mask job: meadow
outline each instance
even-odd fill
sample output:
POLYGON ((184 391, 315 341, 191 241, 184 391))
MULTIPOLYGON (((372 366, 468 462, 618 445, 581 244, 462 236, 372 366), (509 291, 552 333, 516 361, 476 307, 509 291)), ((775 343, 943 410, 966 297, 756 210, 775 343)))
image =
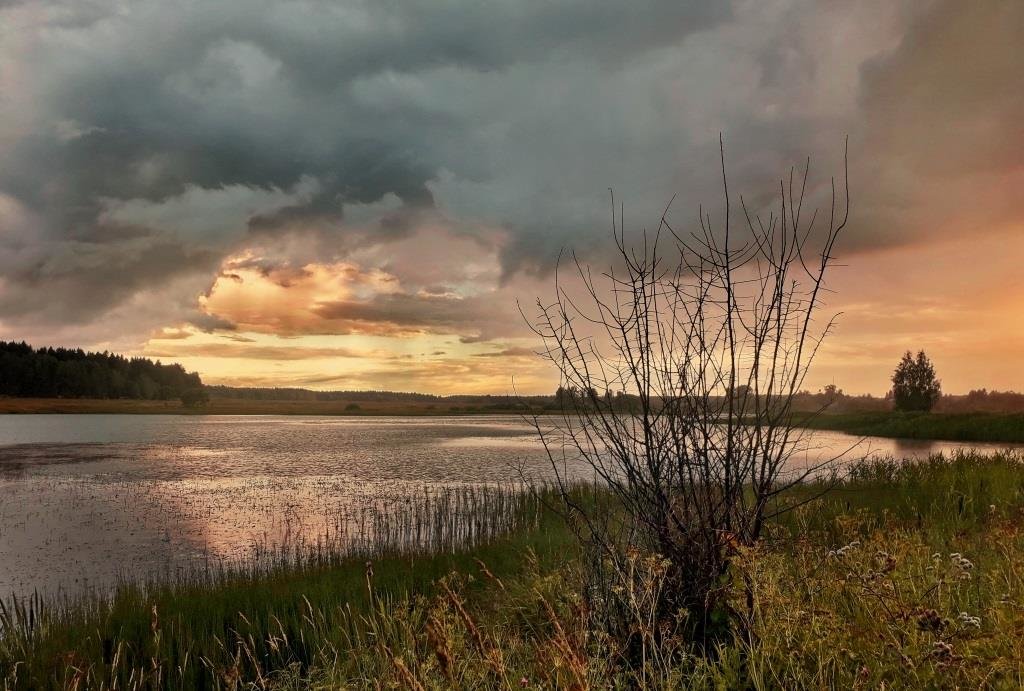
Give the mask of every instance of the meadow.
POLYGON ((658 556, 634 554, 637 638, 644 655, 639 664, 626 665, 610 641, 590 628, 581 595, 580 563, 572 534, 541 492, 438 503, 389 531, 382 516, 379 542, 348 548, 266 554, 246 568, 191 574, 174 583, 122 588, 113 596, 60 604, 33 600, 5 606, 0 615, 0 673, 5 688, 279 688, 775 688, 1020 688, 1024 680, 1024 460, 1018 455, 961 455, 906 463, 894 460, 862 462, 842 478, 827 478, 799 487, 787 498, 791 509, 773 522, 766 537, 754 547, 736 549, 726 581, 732 598, 733 634, 702 651, 643 625, 644 606, 660 586, 658 556), (431 526, 475 524, 494 526, 469 543, 423 541, 431 526))
POLYGON ((795 413, 792 423, 805 428, 838 431, 860 436, 870 436, 911 439, 934 439, 951 441, 1024 443, 1024 413, 970 412, 949 413, 945 412, 907 412, 886 411, 882 412, 863 412, 808 414, 795 413))

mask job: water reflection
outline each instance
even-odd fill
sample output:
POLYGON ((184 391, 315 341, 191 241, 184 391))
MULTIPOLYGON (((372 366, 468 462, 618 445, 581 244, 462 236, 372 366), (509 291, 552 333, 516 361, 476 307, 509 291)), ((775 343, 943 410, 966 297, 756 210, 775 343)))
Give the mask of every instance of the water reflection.
MULTIPOLYGON (((491 483, 552 477, 548 461, 531 428, 517 417, 377 418, 18 415, 0 417, 0 594, 76 593, 87 587, 106 587, 122 578, 152 578, 210 561, 244 559, 258 545, 316 539, 352 529, 370 507, 388 512, 424 489, 457 483, 491 483)), ((973 446, 964 444, 871 439, 858 446, 852 455, 919 456, 973 446)), ((858 441, 846 434, 814 433, 799 463, 812 464, 847 450, 858 441)), ((569 462, 568 473, 591 479, 591 471, 569 462)), ((985 451, 1000 445, 979 445, 985 451)))

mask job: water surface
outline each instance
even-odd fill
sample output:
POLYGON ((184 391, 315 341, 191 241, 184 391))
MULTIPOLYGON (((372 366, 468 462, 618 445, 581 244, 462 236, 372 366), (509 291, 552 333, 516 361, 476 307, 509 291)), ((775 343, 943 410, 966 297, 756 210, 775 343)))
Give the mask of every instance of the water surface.
MULTIPOLYGON (((201 563, 245 559, 257 546, 316 539, 370 508, 384 511, 430 488, 462 483, 495 483, 552 477, 550 465, 531 428, 518 416, 442 417, 351 417, 112 415, 0 415, 0 597, 10 594, 76 594, 88 588, 104 589, 121 578, 157 578, 201 563)), ((858 439, 840 432, 815 432, 802 464, 846 453, 848 458, 870 455, 919 456, 965 448, 998 449, 1003 445, 869 439, 858 445, 858 439)), ((568 473, 589 478, 586 468, 569 463, 568 473)))

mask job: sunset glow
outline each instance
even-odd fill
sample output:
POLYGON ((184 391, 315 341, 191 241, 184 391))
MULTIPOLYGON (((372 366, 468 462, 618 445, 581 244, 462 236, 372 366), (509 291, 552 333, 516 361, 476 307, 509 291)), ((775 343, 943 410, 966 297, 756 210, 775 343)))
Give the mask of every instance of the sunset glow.
POLYGON ((1024 253, 1024 100, 1018 87, 1024 62, 1014 29, 1024 23, 1021 3, 806 3, 693 4, 653 23, 615 11, 563 36, 554 17, 509 16, 511 40, 490 45, 468 28, 458 51, 419 32, 447 24, 424 9, 389 15, 369 3, 353 10, 302 3, 275 4, 262 13, 242 3, 198 4, 180 12, 146 1, 126 11, 115 3, 0 3, 0 339, 118 351, 180 363, 213 384, 435 392, 548 393, 558 382, 541 360, 519 308, 553 291, 553 268, 560 251, 572 251, 599 271, 607 267, 611 240, 608 188, 623 202, 629 232, 654 227, 668 199, 676 228, 694 228, 699 207, 720 205, 717 136, 722 132, 731 187, 759 210, 769 209, 780 178, 812 156, 810 197, 821 208, 849 137, 852 221, 841 243, 827 308, 844 314, 807 380, 812 390, 833 382, 848 392, 882 394, 903 350, 926 348, 948 392, 1024 388, 1024 281, 1019 263, 1024 253))

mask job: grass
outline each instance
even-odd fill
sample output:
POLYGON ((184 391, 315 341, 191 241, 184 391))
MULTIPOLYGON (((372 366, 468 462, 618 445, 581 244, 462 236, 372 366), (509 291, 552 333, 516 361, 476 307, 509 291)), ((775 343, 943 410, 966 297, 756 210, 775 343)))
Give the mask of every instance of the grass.
POLYGON ((814 415, 794 415, 794 424, 808 428, 839 431, 861 436, 871 436, 912 439, 930 439, 971 442, 1024 443, 1024 413, 920 413, 882 412, 864 412, 814 415))
MULTIPOLYGON (((572 555, 572 543, 560 520, 542 509, 538 497, 506 488, 481 489, 469 487, 446 492, 443 499, 422 502, 397 517, 380 516, 372 527, 373 543, 349 543, 294 552, 284 549, 255 556, 250 563, 216 571, 194 571, 174 583, 121 587, 111 598, 98 595, 73 603, 48 603, 38 597, 0 607, 0 680, 5 688, 219 688, 285 670, 304 672, 324 664, 326 655, 353 648, 355 638, 364 635, 364 621, 385 599, 414 598, 432 590, 435 583, 452 572, 471 573, 487 563, 489 572, 505 579, 525 570, 526 556, 545 569, 559 567, 572 555)), ((482 589, 479 581, 466 589, 467 595, 482 589)))
MULTIPOLYGON (((705 654, 676 650, 652 633, 642 669, 626 672, 614 665, 615 651, 588 627, 572 539, 560 519, 528 498, 483 510, 521 512, 506 534, 492 533, 474 547, 426 555, 377 553, 369 571, 361 555, 280 558, 256 573, 226 573, 174 585, 121 590, 113 599, 56 607, 39 604, 7 611, 0 626, 0 670, 8 688, 568 688, 1020 688, 1024 679, 1024 461, 1019 455, 964 455, 914 462, 874 461, 857 464, 845 479, 805 485, 790 497, 791 510, 775 521, 759 546, 737 551, 729 578, 737 635, 705 654)), ((638 581, 656 587, 657 559, 637 554, 638 581)), ((460 503, 459 516, 435 512, 424 521, 465 521, 466 505, 460 503)))

